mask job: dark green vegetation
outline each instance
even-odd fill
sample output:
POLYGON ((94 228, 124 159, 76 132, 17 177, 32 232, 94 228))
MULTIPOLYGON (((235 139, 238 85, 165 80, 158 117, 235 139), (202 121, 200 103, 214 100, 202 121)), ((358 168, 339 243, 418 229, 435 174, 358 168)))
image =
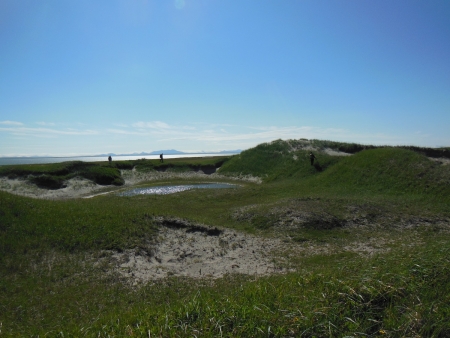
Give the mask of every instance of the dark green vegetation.
POLYGON ((63 187, 66 180, 77 176, 89 179, 98 184, 103 185, 122 185, 124 182, 120 174, 120 167, 110 166, 106 163, 96 163, 88 162, 75 161, 69 162, 47 164, 15 165, 0 166, 0 176, 6 176, 10 178, 22 178, 27 179, 31 182, 42 188, 53 189, 59 189, 63 187))
POLYGON ((183 158, 171 159, 164 162, 160 162, 159 160, 141 160, 133 161, 136 166, 136 170, 140 171, 145 172, 153 170, 162 171, 182 172, 189 171, 197 171, 201 170, 207 173, 211 173, 215 172, 217 168, 221 167, 225 162, 229 160, 229 157, 223 156, 217 156, 219 157, 199 158, 188 158, 190 159, 183 158))
MULTIPOLYGON (((321 140, 310 140, 308 144, 312 144, 316 148, 323 150, 323 149, 327 148, 348 153, 354 154, 363 150, 375 149, 380 148, 389 148, 385 146, 362 145, 360 144, 340 142, 321 140)), ((390 148, 410 150, 421 154, 427 156, 437 158, 450 158, 450 147, 434 148, 411 146, 398 146, 396 147, 390 147, 390 148)), ((300 143, 301 141, 295 141, 300 143)))
MULTIPOLYGON (((256 147, 233 157, 220 168, 222 174, 256 175, 265 179, 263 184, 246 183, 239 189, 189 191, 174 195, 123 197, 108 195, 86 200, 49 201, 26 198, 0 192, 0 336, 104 336, 220 336, 341 337, 345 336, 448 337, 450 333, 450 167, 431 160, 419 153, 402 148, 380 148, 361 151, 350 157, 332 157, 321 151, 314 151, 319 163, 318 168, 310 165, 307 150, 300 147, 303 141, 275 142, 256 147), (147 249, 149 244, 157 240, 157 228, 153 216, 179 217, 195 222, 247 231, 263 236, 282 238, 288 245, 296 245, 310 249, 300 253, 282 252, 290 260, 284 263, 298 271, 287 274, 256 278, 252 276, 229 276, 215 281, 174 278, 132 288, 117 275, 109 273, 104 250, 147 249), (359 247, 371 247, 374 255, 360 255, 359 247)), ((216 164, 184 159, 176 162, 179 169, 216 164)), ((164 164, 144 161, 133 163, 137 170, 150 170, 164 164)), ((15 170, 19 171, 28 166, 17 166, 15 170)))

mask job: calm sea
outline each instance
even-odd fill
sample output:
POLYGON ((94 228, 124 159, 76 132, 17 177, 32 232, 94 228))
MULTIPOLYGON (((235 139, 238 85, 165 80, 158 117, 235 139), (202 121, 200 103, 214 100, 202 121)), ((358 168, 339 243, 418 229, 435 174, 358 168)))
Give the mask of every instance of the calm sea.
MULTIPOLYGON (((0 158, 0 165, 27 164, 33 164, 56 163, 70 161, 99 162, 97 161, 108 161, 107 156, 82 156, 78 157, 6 157, 0 158)), ((205 157, 222 156, 226 156, 234 154, 214 154, 203 153, 199 154, 184 154, 168 155, 164 155, 164 159, 179 158, 205 157)), ((159 155, 138 155, 134 156, 112 156, 113 161, 116 160, 124 160, 151 159, 159 159, 159 155)))

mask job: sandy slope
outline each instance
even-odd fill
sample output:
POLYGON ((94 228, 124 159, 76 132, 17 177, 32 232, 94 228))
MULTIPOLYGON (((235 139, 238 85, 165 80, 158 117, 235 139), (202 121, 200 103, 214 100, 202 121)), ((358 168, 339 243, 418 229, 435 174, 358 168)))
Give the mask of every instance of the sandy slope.
POLYGON ((283 243, 278 239, 268 239, 241 233, 233 230, 212 228, 204 225, 194 225, 182 220, 177 219, 167 220, 160 218, 156 220, 161 225, 157 243, 145 250, 137 249, 119 253, 115 252, 110 257, 114 271, 118 272, 134 284, 172 276, 181 276, 197 278, 202 278, 206 277, 217 278, 229 273, 237 273, 255 275, 264 275, 284 272, 288 270, 278 264, 272 255, 274 250, 279 249, 283 243))

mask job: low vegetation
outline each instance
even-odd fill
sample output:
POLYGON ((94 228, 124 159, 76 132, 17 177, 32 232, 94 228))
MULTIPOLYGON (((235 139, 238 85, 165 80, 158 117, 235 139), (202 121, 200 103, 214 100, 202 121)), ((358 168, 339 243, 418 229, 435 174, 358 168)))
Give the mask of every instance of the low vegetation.
MULTIPOLYGON (((351 156, 330 156, 326 149, 342 150, 344 145, 327 141, 290 140, 262 144, 230 158, 115 161, 112 164, 71 162, 51 165, 0 166, 0 175, 44 180, 60 177, 63 181, 77 174, 101 184, 113 184, 122 169, 171 171, 220 169, 216 180, 252 174, 263 179, 263 184, 242 183, 239 189, 197 190, 172 195, 121 197, 113 194, 91 198, 60 201, 38 200, 0 192, 0 337, 43 336, 79 337, 142 336, 142 337, 446 337, 450 335, 450 166, 426 158, 423 151, 395 147, 367 147, 351 156), (177 276, 137 286, 119 274, 111 273, 107 252, 124 252, 129 249, 148 250, 150 244, 158 241, 159 226, 155 217, 175 217, 196 223, 228 228, 282 241, 286 246, 275 259, 284 258, 276 263, 290 269, 290 273, 267 276, 228 275, 220 279, 193 279, 177 276), (312 167, 308 156, 311 145, 319 163, 312 167), (110 183, 99 183, 99 177, 115 177, 110 183)), ((167 179, 159 184, 181 183, 167 179)), ((53 188, 58 185, 48 182, 41 185, 53 188)))
POLYGON ((152 170, 163 171, 183 172, 190 171, 199 171, 201 170, 207 173, 211 173, 216 171, 216 169, 221 167, 225 162, 229 160, 229 157, 225 156, 216 156, 218 157, 198 158, 188 158, 190 159, 181 158, 165 160, 165 162, 161 162, 158 160, 142 160, 132 161, 137 171, 147 172, 152 170))

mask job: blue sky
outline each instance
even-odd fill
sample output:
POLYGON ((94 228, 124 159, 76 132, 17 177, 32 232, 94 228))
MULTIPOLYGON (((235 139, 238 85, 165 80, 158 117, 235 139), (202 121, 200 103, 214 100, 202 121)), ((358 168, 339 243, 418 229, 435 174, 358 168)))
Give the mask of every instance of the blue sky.
POLYGON ((312 138, 382 145, 450 146, 450 1, 386 0, 346 0, 338 1, 308 0, 120 0, 61 0, 1 0, 0 5, 0 156, 31 155, 76 155, 112 152, 125 153, 170 149, 186 151, 215 151, 247 148, 276 139, 312 138))

